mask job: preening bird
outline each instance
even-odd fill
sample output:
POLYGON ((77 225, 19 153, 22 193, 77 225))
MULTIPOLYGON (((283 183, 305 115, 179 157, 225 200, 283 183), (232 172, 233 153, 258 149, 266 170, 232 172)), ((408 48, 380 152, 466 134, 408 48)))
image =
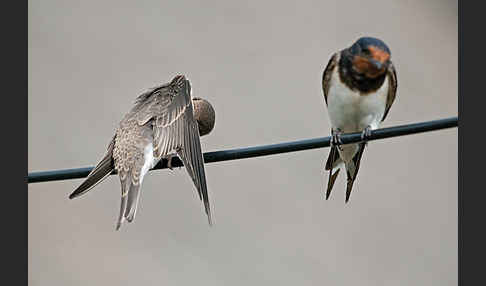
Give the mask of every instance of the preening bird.
POLYGON ((87 192, 107 177, 114 169, 118 174, 121 185, 121 207, 116 227, 117 231, 124 221, 132 222, 136 214, 142 181, 147 172, 152 168, 163 158, 168 159, 170 169, 172 157, 177 155, 182 161, 198 192, 199 198, 203 201, 209 224, 211 224, 211 214, 206 181, 203 156, 201 150, 200 137, 211 132, 215 123, 215 113, 213 108, 206 100, 192 97, 190 82, 182 75, 177 75, 171 82, 154 88, 138 96, 133 107, 120 122, 103 158, 90 173, 83 183, 69 196, 70 200, 87 192))
POLYGON ((347 177, 347 185, 345 202, 348 202, 354 182, 358 172, 363 152, 371 130, 377 129, 382 121, 386 118, 395 99, 397 90, 397 78, 395 68, 391 61, 391 52, 387 45, 379 39, 370 37, 361 37, 350 47, 335 53, 331 58, 326 67, 323 74, 322 84, 324 96, 331 124, 331 146, 325 169, 329 171, 328 185, 325 198, 328 199, 341 167, 345 166, 347 177), (362 132, 363 142, 359 143, 342 145, 340 137, 341 133, 351 133, 353 132, 362 132))

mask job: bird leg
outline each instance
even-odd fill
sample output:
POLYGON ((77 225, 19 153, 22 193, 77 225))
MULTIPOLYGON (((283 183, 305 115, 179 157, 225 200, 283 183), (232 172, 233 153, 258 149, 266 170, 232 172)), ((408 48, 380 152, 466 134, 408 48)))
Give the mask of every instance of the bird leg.
POLYGON ((367 144, 368 140, 370 139, 371 133, 372 130, 370 125, 369 125, 362 131, 361 136, 361 138, 363 142, 367 144))
POLYGON ((175 157, 178 155, 174 153, 172 154, 167 155, 166 160, 167 158, 167 167, 171 170, 173 170, 172 161, 173 157, 175 157))
POLYGON ((332 146, 330 147, 335 146, 341 151, 343 150, 341 146, 343 143, 341 139, 342 130, 339 128, 333 129, 335 128, 331 128, 331 140, 330 145, 332 146))

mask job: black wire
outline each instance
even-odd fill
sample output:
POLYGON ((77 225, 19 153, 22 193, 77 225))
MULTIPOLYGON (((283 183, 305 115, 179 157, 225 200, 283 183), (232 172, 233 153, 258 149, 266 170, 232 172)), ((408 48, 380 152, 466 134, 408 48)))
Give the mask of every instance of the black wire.
MULTIPOLYGON (((330 137, 317 138, 267 145, 210 152, 204 153, 204 159, 205 163, 209 163, 240 159, 264 156, 282 153, 293 152, 318 148, 327 147, 330 145, 330 137)), ((371 131, 371 135, 368 140, 375 140, 399 136, 408 135, 454 127, 458 126, 458 117, 452 117, 443 119, 379 129, 371 131)), ((86 167, 80 168, 35 172, 28 173, 28 183, 73 179, 86 177, 94 167, 86 167)), ((362 142, 361 133, 350 133, 341 135, 342 144, 362 142)), ((167 168, 167 160, 163 159, 152 169, 162 169, 167 168)), ((178 167, 183 166, 182 162, 175 156, 172 160, 172 167, 178 167)), ((111 173, 116 175, 116 172, 111 173)))

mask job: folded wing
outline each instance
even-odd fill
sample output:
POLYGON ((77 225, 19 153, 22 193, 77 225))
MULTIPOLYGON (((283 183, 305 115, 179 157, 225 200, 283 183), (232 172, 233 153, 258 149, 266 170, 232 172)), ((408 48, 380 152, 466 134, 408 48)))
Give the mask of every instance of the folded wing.
POLYGON ((143 125, 152 120, 154 132, 154 156, 158 158, 165 157, 176 152, 183 162, 188 173, 192 179, 197 189, 199 197, 204 204, 209 223, 211 224, 211 215, 205 175, 204 162, 200 142, 200 138, 198 124, 193 115, 193 106, 190 91, 190 83, 182 76, 174 79, 169 85, 154 89, 149 95, 144 95, 143 101, 136 107, 138 124, 143 125))

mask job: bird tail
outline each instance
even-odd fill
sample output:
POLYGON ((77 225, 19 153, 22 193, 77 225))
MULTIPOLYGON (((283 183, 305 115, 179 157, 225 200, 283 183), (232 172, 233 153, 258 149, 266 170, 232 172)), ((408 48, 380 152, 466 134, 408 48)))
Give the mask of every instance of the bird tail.
POLYGON ((325 167, 325 171, 329 170, 329 174, 328 183, 326 194, 326 201, 329 197, 332 189, 336 179, 339 173, 340 169, 338 168, 338 169, 333 175, 333 169, 336 168, 342 163, 342 161, 339 155, 339 153, 337 149, 337 146, 332 146, 330 150, 328 158, 325 167))
POLYGON ((140 196, 141 179, 136 185, 132 180, 131 176, 127 176, 123 179, 120 179, 121 185, 121 190, 122 192, 121 197, 121 201, 120 212, 116 227, 118 231, 124 221, 132 222, 136 214, 138 204, 140 196))
POLYGON ((347 182, 346 195, 345 202, 346 204, 349 200, 353 185, 358 173, 362 156, 365 148, 366 144, 365 142, 359 144, 359 147, 357 152, 353 159, 348 162, 345 163, 347 174, 347 182))
POLYGON ((108 147, 108 150, 103 158, 89 174, 83 183, 69 195, 69 198, 72 199, 77 197, 87 192, 105 179, 114 169, 114 164, 112 156, 112 152, 113 150, 115 137, 114 136, 108 147))

